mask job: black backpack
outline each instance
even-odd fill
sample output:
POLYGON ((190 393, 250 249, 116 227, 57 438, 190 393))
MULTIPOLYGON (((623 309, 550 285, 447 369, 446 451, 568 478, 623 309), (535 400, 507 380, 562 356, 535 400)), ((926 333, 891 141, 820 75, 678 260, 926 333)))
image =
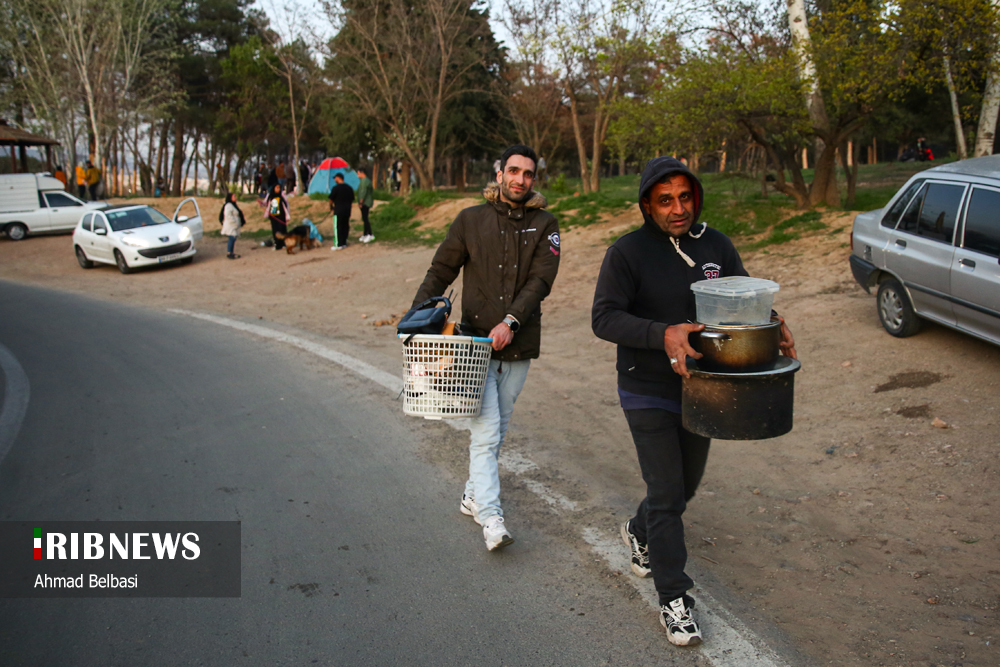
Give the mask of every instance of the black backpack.
POLYGON ((452 306, 449 297, 440 296, 430 298, 408 311, 402 318, 397 326, 397 333, 411 336, 417 334, 429 334, 436 335, 441 334, 451 314, 452 306), (439 302, 444 307, 438 307, 439 302))

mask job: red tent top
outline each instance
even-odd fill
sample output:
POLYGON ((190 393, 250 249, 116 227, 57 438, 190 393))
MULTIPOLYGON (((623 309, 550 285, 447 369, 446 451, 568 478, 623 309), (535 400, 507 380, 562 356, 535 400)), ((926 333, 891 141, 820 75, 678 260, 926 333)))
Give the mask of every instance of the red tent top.
POLYGON ((332 158, 327 158, 319 165, 318 170, 343 168, 345 169, 349 168, 349 164, 344 159, 337 157, 332 158))

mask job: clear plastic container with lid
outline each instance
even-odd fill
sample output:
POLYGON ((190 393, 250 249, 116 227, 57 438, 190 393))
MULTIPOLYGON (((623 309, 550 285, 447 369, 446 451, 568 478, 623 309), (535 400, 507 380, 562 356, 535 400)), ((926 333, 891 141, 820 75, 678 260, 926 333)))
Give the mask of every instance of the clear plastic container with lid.
POLYGON ((711 325, 754 325, 767 324, 770 320, 774 295, 780 288, 779 284, 771 280, 741 276, 734 276, 694 282, 691 286, 696 300, 697 321, 702 324, 711 325))

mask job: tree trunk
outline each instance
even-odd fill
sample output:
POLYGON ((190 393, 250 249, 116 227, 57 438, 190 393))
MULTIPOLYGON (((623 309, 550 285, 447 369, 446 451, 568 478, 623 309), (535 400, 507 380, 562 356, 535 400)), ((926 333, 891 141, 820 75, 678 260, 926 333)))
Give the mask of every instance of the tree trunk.
POLYGON ((950 68, 950 58, 946 53, 943 58, 943 64, 945 72, 945 77, 951 103, 952 115, 956 137, 956 144, 959 161, 967 158, 967 151, 966 144, 957 97, 957 94, 950 68))
POLYGON ((455 177, 456 191, 459 193, 464 193, 466 188, 466 159, 464 155, 458 158, 459 163, 458 167, 455 171, 455 177))
POLYGON ((200 132, 196 132, 192 155, 188 160, 183 179, 182 196, 187 190, 187 185, 190 171, 193 161, 195 168, 195 177, 193 189, 193 193, 196 197, 198 193, 197 181, 198 183, 198 165, 200 136, 200 132))
POLYGON ((154 191, 156 186, 163 178, 163 168, 167 142, 167 138, 169 130, 169 121, 164 119, 162 129, 160 135, 160 139, 157 151, 155 174, 155 182, 153 183, 154 191))
POLYGON ((855 202, 856 187, 858 168, 858 157, 857 152, 860 146, 849 140, 841 143, 841 148, 840 152, 842 165, 846 176, 847 184, 847 191, 846 195, 845 208, 849 210, 853 209, 855 202))
POLYGON ((183 196, 181 180, 184 160, 185 147, 184 124, 179 118, 175 123, 174 132, 174 148, 171 179, 172 183, 172 192, 174 196, 183 196))
POLYGON ((572 123, 576 142, 581 174, 582 188, 584 193, 590 192, 590 186, 587 163, 587 154, 580 125, 578 104, 575 93, 568 85, 565 90, 569 97, 572 123))
POLYGON ((811 206, 822 204, 833 207, 840 207, 840 202, 836 177, 836 142, 826 141, 823 148, 816 161, 813 180, 810 190, 809 202, 811 206))
POLYGON ((411 166, 409 161, 404 161, 402 167, 400 191, 400 196, 404 197, 408 196, 410 192, 410 188, 411 166))

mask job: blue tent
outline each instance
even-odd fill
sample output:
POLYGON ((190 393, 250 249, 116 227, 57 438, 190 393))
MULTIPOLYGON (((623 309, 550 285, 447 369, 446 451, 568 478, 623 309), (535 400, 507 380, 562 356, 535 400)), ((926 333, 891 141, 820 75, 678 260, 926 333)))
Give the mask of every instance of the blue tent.
POLYGON ((321 193, 328 194, 336 183, 333 177, 338 173, 342 174, 345 182, 356 191, 359 185, 359 178, 356 172, 342 158, 327 158, 320 165, 309 181, 308 194, 321 193))

